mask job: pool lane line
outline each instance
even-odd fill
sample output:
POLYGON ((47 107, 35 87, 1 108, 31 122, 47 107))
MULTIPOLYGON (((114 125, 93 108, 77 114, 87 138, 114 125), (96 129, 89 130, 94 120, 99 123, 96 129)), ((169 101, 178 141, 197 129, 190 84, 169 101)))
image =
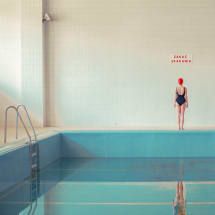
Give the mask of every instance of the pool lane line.
MULTIPOLYGON (((40 181, 40 184, 47 184, 66 185, 98 185, 117 186, 143 186, 161 185, 167 185, 169 184, 171 186, 176 184, 178 182, 174 181, 146 181, 142 182, 128 181, 123 182, 123 181, 85 181, 79 181, 73 180, 75 181, 71 181, 57 182, 56 184, 56 181, 51 182, 45 181, 47 182, 40 181)), ((204 181, 188 182, 184 181, 185 185, 199 185, 197 184, 206 185, 215 185, 215 181, 204 181)))
MULTIPOLYGON (((42 203, 44 202, 39 202, 36 204, 47 205, 78 205, 83 206, 92 205, 135 205, 143 205, 147 206, 154 205, 172 205, 172 202, 73 202, 50 202, 42 203)), ((29 204, 32 202, 13 202, 8 201, 0 203, 0 205, 3 204, 29 204)))
MULTIPOLYGON (((44 205, 69 205, 80 206, 94 206, 102 205, 100 206, 111 205, 109 206, 113 205, 136 206, 158 206, 173 205, 173 203, 171 202, 55 202, 49 201, 51 202, 42 203, 44 202, 37 202, 37 204, 44 205)), ((4 202, 0 202, 0 205, 15 205, 26 204, 30 204, 33 203, 29 201, 23 202, 13 202, 8 201, 4 202)), ((215 202, 186 202, 186 205, 215 205, 215 202)))
MULTIPOLYGON (((46 180, 48 181, 40 181, 40 185, 46 185, 55 184, 56 186, 59 185, 72 185, 70 186, 77 185, 96 185, 101 186, 105 185, 110 186, 141 186, 166 185, 170 185, 170 187, 176 184, 178 182, 174 181, 148 181, 140 182, 124 181, 126 182, 120 181, 112 181, 114 182, 108 181, 68 181, 60 182, 54 181, 50 181, 46 180)), ((185 180, 185 185, 199 185, 197 184, 204 185, 215 185, 215 181, 205 181, 187 182, 185 180)), ((20 186, 23 186, 31 184, 32 183, 28 181, 30 180, 26 180, 26 181, 18 183, 18 184, 12 186, 15 188, 7 188, 10 189, 14 189, 14 192, 17 188, 16 187, 17 185, 19 189, 20 186)), ((3 196, 0 196, 0 200, 1 198, 3 196)))

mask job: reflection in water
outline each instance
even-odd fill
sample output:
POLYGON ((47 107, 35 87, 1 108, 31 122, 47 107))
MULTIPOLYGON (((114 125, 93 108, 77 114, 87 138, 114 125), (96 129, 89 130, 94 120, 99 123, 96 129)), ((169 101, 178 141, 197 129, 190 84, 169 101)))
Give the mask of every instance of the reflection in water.
POLYGON ((101 159, 68 159, 64 158, 51 164, 41 171, 34 180, 27 180, 0 193, 0 215, 86 215, 96 214, 109 215, 138 215, 142 214, 151 215, 159 214, 164 215, 184 215, 188 214, 203 215, 210 215, 214 214, 215 208, 215 159, 202 160, 186 159, 178 160, 172 159, 101 159), (172 201, 175 196, 174 202, 172 201))
POLYGON ((178 182, 177 185, 176 190, 176 194, 175 199, 173 203, 174 209, 174 215, 186 215, 185 201, 184 194, 184 187, 183 182, 178 182))
POLYGON ((34 215, 36 211, 37 207, 37 203, 39 195, 40 180, 38 172, 36 175, 31 177, 30 184, 30 188, 29 203, 29 207, 28 205, 29 209, 27 215, 34 215))

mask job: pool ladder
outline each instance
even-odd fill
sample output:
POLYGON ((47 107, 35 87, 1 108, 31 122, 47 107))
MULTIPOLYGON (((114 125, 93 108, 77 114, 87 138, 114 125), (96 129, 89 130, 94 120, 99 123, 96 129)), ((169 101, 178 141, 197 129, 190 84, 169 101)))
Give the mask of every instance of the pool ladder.
POLYGON ((27 215, 34 214, 37 206, 37 200, 39 189, 39 182, 38 184, 39 179, 38 170, 39 170, 38 165, 39 165, 38 158, 38 151, 37 136, 33 125, 29 114, 25 105, 21 104, 20 105, 14 106, 8 106, 5 111, 5 115, 4 134, 4 142, 6 145, 7 141, 7 133, 8 115, 8 111, 13 109, 16 113, 16 139, 18 139, 19 133, 18 134, 19 125, 19 121, 20 121, 27 135, 29 140, 28 145, 29 143, 29 151, 30 171, 30 181, 31 179, 30 188, 30 198, 31 204, 27 215), (28 121, 29 124, 33 133, 33 138, 32 138, 24 121, 20 113, 20 109, 23 109, 27 117, 28 121), (35 203, 33 208, 33 205, 34 201, 35 203))

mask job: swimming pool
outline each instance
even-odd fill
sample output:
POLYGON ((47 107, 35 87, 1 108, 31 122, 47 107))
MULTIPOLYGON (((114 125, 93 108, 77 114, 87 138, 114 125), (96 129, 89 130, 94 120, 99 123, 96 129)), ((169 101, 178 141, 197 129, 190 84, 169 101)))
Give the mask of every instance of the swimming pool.
POLYGON ((56 134, 48 138, 39 141, 41 170, 38 176, 37 197, 32 192, 32 182, 27 179, 28 172, 26 164, 20 174, 17 170, 18 175, 10 174, 13 170, 12 162, 9 158, 24 165, 25 159, 25 146, 7 153, 8 158, 2 153, 0 165, 7 161, 11 171, 6 170, 5 177, 0 174, 1 189, 0 198, 0 215, 19 214, 57 215, 72 214, 78 215, 93 214, 132 214, 136 215, 143 214, 173 214, 173 200, 176 194, 176 181, 184 181, 187 214, 212 214, 215 209, 215 158, 214 154, 215 136, 213 131, 201 132, 177 132, 129 131, 127 132, 65 132, 56 134))

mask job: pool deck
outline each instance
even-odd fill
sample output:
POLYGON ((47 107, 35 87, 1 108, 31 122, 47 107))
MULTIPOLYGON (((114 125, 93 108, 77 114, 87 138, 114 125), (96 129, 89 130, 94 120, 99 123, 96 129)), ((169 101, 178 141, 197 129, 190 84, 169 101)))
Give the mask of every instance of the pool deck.
MULTIPOLYGON (((5 147, 9 145, 13 145, 20 144, 22 141, 23 143, 27 140, 27 136, 24 130, 25 129, 20 128, 19 131, 19 136, 18 141, 16 140, 15 135, 15 128, 8 128, 8 133, 7 144, 4 144, 4 129, 2 128, 0 128, 0 149, 5 147)), ((47 127, 45 128, 35 128, 36 134, 38 135, 42 135, 47 134, 55 130, 54 128, 47 127)), ((30 132, 30 129, 29 130, 30 132)))
MULTIPOLYGON (((162 126, 164 127, 98 127, 84 127, 86 128, 80 127, 40 127, 35 128, 37 135, 42 136, 51 134, 53 132, 59 132, 67 130, 68 131, 122 131, 142 131, 151 130, 160 131, 158 130, 165 131, 177 131, 177 127, 168 127, 162 126)), ((15 128, 8 128, 8 139, 7 144, 4 144, 4 130, 1 126, 0 129, 0 149, 6 147, 9 143, 10 147, 11 145, 15 146, 17 144, 24 143, 27 139, 27 137, 24 129, 22 128, 19 129, 19 137, 18 142, 15 138, 15 128)), ((184 131, 197 131, 214 130, 215 132, 215 127, 211 126, 207 126, 203 127, 187 127, 184 131)), ((31 131, 30 128, 29 131, 31 131)))

